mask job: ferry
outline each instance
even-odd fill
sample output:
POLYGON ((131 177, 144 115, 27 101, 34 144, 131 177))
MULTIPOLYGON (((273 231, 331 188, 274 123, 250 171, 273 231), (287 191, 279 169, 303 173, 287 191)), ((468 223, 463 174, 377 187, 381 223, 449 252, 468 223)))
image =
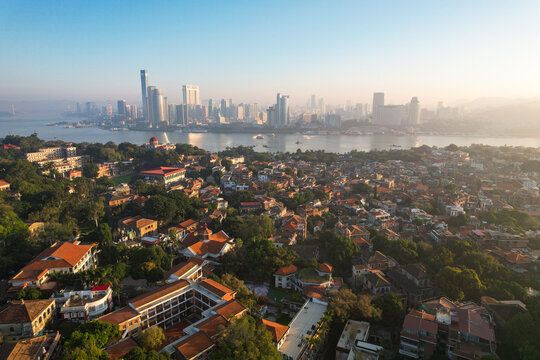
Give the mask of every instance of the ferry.
POLYGON ((256 139, 264 139, 264 136, 259 134, 259 135, 256 136, 256 139))

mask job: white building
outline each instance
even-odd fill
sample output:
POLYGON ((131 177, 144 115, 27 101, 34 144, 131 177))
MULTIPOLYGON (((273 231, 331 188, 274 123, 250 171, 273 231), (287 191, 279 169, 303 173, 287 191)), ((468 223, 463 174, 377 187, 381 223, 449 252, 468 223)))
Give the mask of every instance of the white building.
POLYGON ((80 322, 93 320, 101 316, 112 309, 113 305, 112 296, 113 293, 110 284, 100 286, 95 286, 90 289, 79 291, 68 291, 55 294, 50 298, 55 300, 57 309, 59 309, 60 317, 66 320, 80 322))
POLYGON ((183 85, 182 89, 183 95, 183 104, 186 105, 191 105, 193 106, 200 105, 199 91, 199 87, 195 85, 191 85, 187 84, 189 85, 183 85))

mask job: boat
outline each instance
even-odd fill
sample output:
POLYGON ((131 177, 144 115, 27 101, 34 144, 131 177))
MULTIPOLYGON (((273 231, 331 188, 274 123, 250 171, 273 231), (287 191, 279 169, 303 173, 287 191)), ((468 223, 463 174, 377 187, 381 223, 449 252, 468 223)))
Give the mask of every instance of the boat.
POLYGON ((263 148, 268 148, 268 145, 265 144, 261 146, 265 147, 263 148))
POLYGON ((295 143, 298 145, 299 144, 301 144, 300 140, 297 140, 295 143))
POLYGON ((259 134, 259 135, 256 136, 256 139, 264 139, 264 136, 259 134))

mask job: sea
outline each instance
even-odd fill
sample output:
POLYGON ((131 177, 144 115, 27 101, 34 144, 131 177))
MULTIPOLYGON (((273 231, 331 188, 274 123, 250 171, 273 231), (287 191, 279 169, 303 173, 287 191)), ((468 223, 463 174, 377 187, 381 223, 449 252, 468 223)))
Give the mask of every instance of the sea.
POLYGON ((442 147, 452 144, 460 146, 468 146, 472 144, 481 144, 495 146, 511 146, 540 147, 540 137, 481 136, 475 135, 406 135, 382 134, 352 135, 307 135, 299 133, 295 134, 261 134, 258 139, 256 134, 234 133, 184 133, 180 131, 160 131, 156 130, 140 131, 127 130, 114 131, 96 127, 78 128, 69 128, 62 125, 48 126, 48 122, 57 122, 66 120, 59 117, 55 119, 31 119, 15 117, 0 119, 0 138, 9 135, 29 135, 35 132, 44 140, 62 140, 72 142, 98 142, 105 143, 111 141, 115 143, 128 142, 139 144, 147 143, 151 137, 156 137, 160 143, 188 143, 212 152, 220 151, 230 147, 241 146, 254 146, 255 151, 266 152, 294 152, 298 149, 305 150, 323 150, 327 152, 344 153, 354 150, 362 151, 396 149, 406 149, 424 145, 442 147))

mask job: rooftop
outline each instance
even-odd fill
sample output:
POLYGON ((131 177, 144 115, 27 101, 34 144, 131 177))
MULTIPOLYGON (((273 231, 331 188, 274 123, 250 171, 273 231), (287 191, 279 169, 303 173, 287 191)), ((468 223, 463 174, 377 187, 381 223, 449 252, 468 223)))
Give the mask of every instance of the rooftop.
POLYGON ((261 319, 262 323, 266 326, 267 330, 271 333, 272 337, 272 340, 276 343, 278 343, 287 332, 289 330, 289 326, 284 325, 265 319, 261 319))
POLYGON ((280 348, 280 352, 295 359, 296 359, 304 347, 298 344, 304 344, 306 336, 309 336, 308 332, 312 332, 314 328, 323 316, 324 312, 326 311, 327 305, 308 301, 304 305, 289 324, 290 329, 286 339, 280 348))
POLYGON ((130 301, 131 305, 136 308, 141 308, 160 299, 172 296, 175 291, 182 290, 190 285, 189 281, 183 280, 179 280, 177 281, 141 295, 130 301))
POLYGON ((188 360, 196 358, 199 355, 213 347, 214 343, 210 337, 204 332, 200 331, 188 337, 180 342, 175 346, 176 350, 180 353, 183 358, 188 360))

